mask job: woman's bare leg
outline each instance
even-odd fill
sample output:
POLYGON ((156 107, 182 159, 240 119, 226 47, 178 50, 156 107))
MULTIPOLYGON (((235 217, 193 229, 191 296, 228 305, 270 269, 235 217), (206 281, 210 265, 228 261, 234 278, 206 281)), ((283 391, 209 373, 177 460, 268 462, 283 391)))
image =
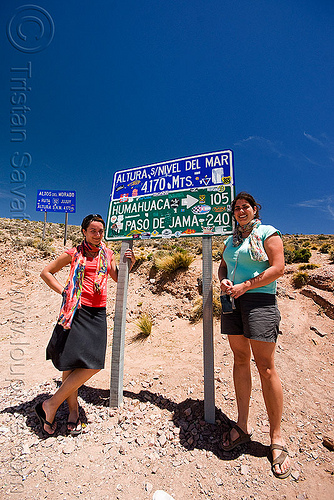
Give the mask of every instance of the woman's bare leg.
MULTIPOLYGON (((100 370, 79 368, 72 371, 63 378, 63 383, 52 397, 44 401, 42 407, 46 414, 46 420, 53 423, 58 407, 66 400, 70 399, 70 405, 74 404, 74 398, 77 400, 76 394, 79 387, 82 385, 100 370)), ((44 429, 51 434, 49 426, 45 424, 44 429)))
MULTIPOLYGON (((250 432, 248 425, 249 407, 252 382, 251 381, 251 375, 250 364, 251 352, 249 340, 242 335, 228 335, 229 341, 234 357, 233 375, 238 413, 237 425, 246 433, 250 432)), ((227 446, 230 444, 229 440, 233 441, 239 437, 238 430, 232 429, 231 431, 224 434, 223 437, 223 445, 227 446)))
MULTIPOLYGON (((69 409, 69 411, 68 422, 73 423, 77 422, 77 421, 79 417, 78 398, 78 390, 76 390, 66 399, 69 409)), ((62 381, 64 382, 68 376, 72 373, 72 369, 68 371, 64 371, 62 374, 62 381)), ((80 425, 82 424, 78 424, 78 426, 80 425)), ((74 426, 70 426, 73 427, 74 430, 74 426)))
MULTIPOLYGON (((271 444, 285 445, 281 432, 281 424, 283 408, 283 392, 280 380, 277 372, 275 368, 274 359, 276 344, 272 342, 267 342, 251 340, 251 345, 255 360, 260 376, 263 395, 268 415, 270 426, 270 434, 271 444)), ((277 465, 275 467, 277 473, 285 473, 289 468, 291 463, 288 456, 281 466, 277 465)), ((273 459, 277 458, 281 452, 280 450, 273 450, 273 459)))

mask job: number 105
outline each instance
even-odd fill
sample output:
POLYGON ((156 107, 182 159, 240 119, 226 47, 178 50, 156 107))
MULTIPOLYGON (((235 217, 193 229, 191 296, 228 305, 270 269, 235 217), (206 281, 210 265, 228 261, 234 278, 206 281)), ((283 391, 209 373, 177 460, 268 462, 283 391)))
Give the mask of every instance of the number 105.
POLYGON ((214 192, 216 193, 211 193, 210 198, 211 202, 211 206, 213 205, 228 204, 229 202, 229 197, 227 193, 226 192, 220 193, 222 192, 214 192))

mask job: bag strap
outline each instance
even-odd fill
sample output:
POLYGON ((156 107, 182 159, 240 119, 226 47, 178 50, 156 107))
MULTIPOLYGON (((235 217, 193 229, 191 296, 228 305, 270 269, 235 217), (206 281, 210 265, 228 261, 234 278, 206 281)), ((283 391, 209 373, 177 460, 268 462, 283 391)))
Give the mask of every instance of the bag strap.
POLYGON ((232 282, 234 282, 235 275, 237 264, 240 251, 240 249, 239 249, 236 254, 237 255, 235 264, 232 276, 232 282))

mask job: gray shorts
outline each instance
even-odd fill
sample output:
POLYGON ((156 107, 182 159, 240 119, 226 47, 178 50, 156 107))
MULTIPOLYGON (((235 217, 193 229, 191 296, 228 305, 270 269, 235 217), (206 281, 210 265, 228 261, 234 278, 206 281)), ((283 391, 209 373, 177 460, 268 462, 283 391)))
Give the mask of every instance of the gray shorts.
POLYGON ((276 342, 279 332, 279 325, 281 317, 278 308, 275 294, 261 293, 245 293, 235 300, 235 308, 232 313, 222 314, 221 321, 221 333, 229 335, 242 335, 249 339, 267 342, 276 342))

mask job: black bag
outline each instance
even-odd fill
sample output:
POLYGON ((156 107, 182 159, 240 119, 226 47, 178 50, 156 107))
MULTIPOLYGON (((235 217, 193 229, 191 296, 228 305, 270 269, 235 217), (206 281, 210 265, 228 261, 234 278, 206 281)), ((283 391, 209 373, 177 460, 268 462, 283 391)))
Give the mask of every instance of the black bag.
POLYGON ((230 295, 224 294, 223 294, 220 296, 222 309, 222 314, 227 314, 232 313, 233 309, 235 309, 234 303, 234 299, 233 298, 231 299, 230 295))

